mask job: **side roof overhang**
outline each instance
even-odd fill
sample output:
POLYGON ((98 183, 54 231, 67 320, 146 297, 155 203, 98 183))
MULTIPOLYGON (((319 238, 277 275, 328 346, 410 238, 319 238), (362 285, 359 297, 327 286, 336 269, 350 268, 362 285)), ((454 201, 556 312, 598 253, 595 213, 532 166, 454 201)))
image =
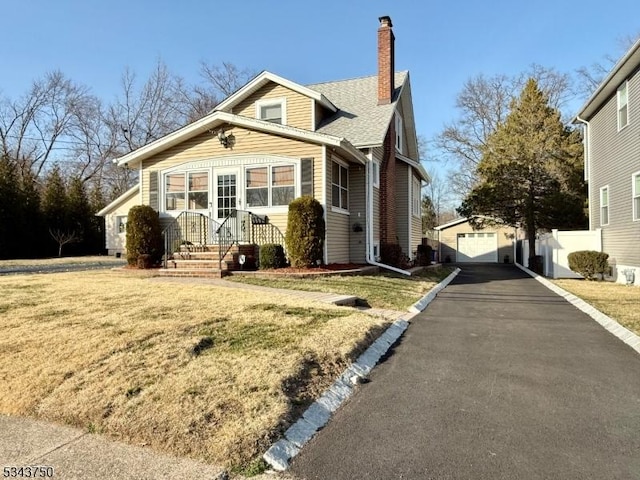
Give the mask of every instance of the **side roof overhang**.
POLYGON ((139 193, 140 186, 139 183, 134 186, 118 197, 106 206, 101 210, 94 215, 98 216, 105 216, 107 215, 116 209, 121 205, 139 193))
POLYGON ((576 118, 574 118, 573 123, 578 123, 578 118, 585 120, 590 120, 593 116, 608 99, 614 94, 621 83, 637 70, 640 66, 640 40, 638 40, 616 64, 611 71, 579 111, 576 118))
POLYGON ((313 99, 332 112, 336 112, 337 108, 323 95, 318 92, 267 71, 263 71, 250 81, 215 107, 211 112, 222 111, 230 113, 235 105, 239 103, 247 97, 261 88, 271 82, 278 84, 303 95, 313 99))
POLYGON ((428 183, 430 182, 430 178, 428 174, 424 168, 419 162, 409 158, 403 155, 396 152, 396 158, 413 167, 420 175, 422 180, 428 183))
POLYGON ((483 218, 494 221, 497 223, 500 223, 496 218, 481 215, 470 217, 470 218, 466 217, 459 218, 445 224, 434 227, 434 230, 443 230, 469 221, 473 218, 483 218))
POLYGON ((157 154, 205 132, 228 126, 237 126, 280 136, 338 148, 348 156, 360 163, 365 164, 368 158, 344 138, 305 130, 219 111, 214 111, 207 116, 131 152, 117 159, 118 166, 133 166, 157 154))

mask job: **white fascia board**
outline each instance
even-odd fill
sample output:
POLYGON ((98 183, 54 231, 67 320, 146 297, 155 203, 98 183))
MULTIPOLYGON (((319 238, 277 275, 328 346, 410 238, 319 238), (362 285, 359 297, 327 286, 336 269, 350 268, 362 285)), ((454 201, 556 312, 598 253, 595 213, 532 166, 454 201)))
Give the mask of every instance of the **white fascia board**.
POLYGON ((141 184, 137 184, 131 188, 121 195, 114 200, 94 215, 97 216, 104 216, 110 213, 110 211, 116 208, 121 204, 126 201, 138 192, 141 184))
POLYGON ((428 174, 422 165, 418 162, 397 152, 397 149, 395 154, 396 158, 406 163, 411 166, 418 171, 420 175, 425 182, 430 182, 430 178, 428 174))
POLYGON ((640 65, 640 40, 638 40, 616 64, 611 71, 585 103, 580 109, 578 115, 573 119, 573 123, 577 123, 577 117, 581 117, 589 121, 598 109, 611 95, 615 93, 619 85, 633 73, 640 65))
POLYGON ((267 71, 264 71, 256 77, 215 107, 212 111, 224 111, 228 112, 241 101, 268 83, 273 82, 283 86, 298 93, 314 99, 333 112, 337 112, 337 108, 323 95, 315 91, 289 80, 267 71))
POLYGON ((197 135, 213 129, 220 125, 227 124, 235 126, 244 127, 264 132, 341 148, 364 164, 366 160, 363 154, 344 139, 330 135, 305 130, 247 117, 217 111, 197 121, 165 136, 118 159, 118 166, 130 164, 141 161, 197 135))

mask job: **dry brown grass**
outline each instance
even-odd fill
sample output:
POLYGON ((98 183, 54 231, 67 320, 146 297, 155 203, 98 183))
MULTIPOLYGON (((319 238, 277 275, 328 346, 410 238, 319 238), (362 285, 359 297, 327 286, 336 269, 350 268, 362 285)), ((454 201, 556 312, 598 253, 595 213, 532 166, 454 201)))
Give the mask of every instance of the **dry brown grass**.
POLYGON ((26 259, 4 260, 0 260, 0 271, 4 268, 26 267, 47 266, 69 264, 98 263, 113 263, 119 260, 112 256, 83 256, 81 257, 69 257, 37 259, 26 259))
POLYGON ((353 310, 273 295, 204 285, 162 284, 132 273, 98 272, 0 277, 0 412, 38 417, 83 427, 136 444, 145 444, 159 450, 229 466, 245 464, 267 447, 311 396, 325 388, 355 354, 385 323, 353 310))
POLYGON ((610 282, 592 281, 568 279, 554 280, 553 282, 562 288, 574 294, 604 313, 609 316, 628 329, 640 335, 640 311, 637 306, 640 306, 640 288, 636 287, 632 287, 610 282))

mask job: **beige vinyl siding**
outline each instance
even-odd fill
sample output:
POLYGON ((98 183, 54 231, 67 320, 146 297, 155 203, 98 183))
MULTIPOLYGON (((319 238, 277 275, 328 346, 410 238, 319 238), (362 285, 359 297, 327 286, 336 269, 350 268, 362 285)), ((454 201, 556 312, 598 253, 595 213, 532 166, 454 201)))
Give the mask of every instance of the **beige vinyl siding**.
POLYGON ((322 150, 321 146, 300 141, 263 133, 242 128, 236 127, 226 130, 227 135, 233 135, 235 139, 234 149, 225 149, 212 133, 204 133, 186 141, 144 161, 141 182, 143 204, 149 204, 149 172, 163 170, 193 161, 221 159, 221 166, 226 159, 231 159, 235 155, 252 154, 279 155, 292 158, 314 157, 314 195, 319 199, 322 183, 321 166, 322 150))
POLYGON ((256 101, 282 98, 286 99, 286 124, 300 129, 311 130, 312 116, 312 105, 309 97, 303 95, 280 85, 271 82, 248 97, 233 108, 233 113, 239 115, 252 118, 256 118, 256 101))
POLYGON ((333 210, 332 205, 332 162, 334 159, 346 163, 343 159, 333 152, 327 151, 327 183, 325 188, 327 189, 326 235, 327 249, 327 263, 349 263, 350 245, 349 231, 350 221, 350 215, 333 210))
POLYGON ((349 238, 350 253, 349 251, 350 262, 357 263, 366 263, 366 233, 367 229, 366 192, 365 167, 362 165, 351 164, 349 170, 349 195, 350 219, 349 238), (360 232, 353 231, 356 224, 360 226, 360 232))
POLYGON ((615 93, 591 119, 591 166, 589 187, 590 211, 590 229, 602 228, 603 249, 618 265, 640 265, 640 250, 636 247, 640 236, 640 222, 632 220, 632 174, 640 170, 640 72, 628 80, 628 108, 629 124, 618 132, 617 111, 617 97, 615 93), (601 227, 600 188, 609 185, 609 224, 601 227))
POLYGON ((458 233, 467 233, 482 232, 489 233, 493 232, 497 233, 498 253, 498 262, 502 263, 504 259, 505 255, 509 255, 509 261, 513 264, 513 237, 514 229, 510 227, 487 227, 481 230, 473 230, 471 226, 468 222, 464 222, 445 229, 440 232, 440 262, 444 263, 448 255, 451 261, 456 263, 457 240, 458 233))
POLYGON ((395 175, 395 201, 396 223, 396 232, 400 246, 405 254, 409 256, 411 255, 409 232, 410 200, 410 166, 403 162, 396 160, 395 175))
POLYGON ((125 232, 119 232, 117 219, 121 216, 127 216, 129 211, 132 207, 140 204, 140 197, 138 191, 121 204, 111 212, 105 216, 105 233, 106 247, 109 254, 122 253, 126 252, 126 236, 125 232))
MULTIPOLYGON (((422 229, 422 219, 412 215, 411 220, 411 253, 417 252, 417 246, 422 243, 422 238, 423 234, 422 229)), ((420 178, 415 175, 413 171, 414 178, 420 178)))

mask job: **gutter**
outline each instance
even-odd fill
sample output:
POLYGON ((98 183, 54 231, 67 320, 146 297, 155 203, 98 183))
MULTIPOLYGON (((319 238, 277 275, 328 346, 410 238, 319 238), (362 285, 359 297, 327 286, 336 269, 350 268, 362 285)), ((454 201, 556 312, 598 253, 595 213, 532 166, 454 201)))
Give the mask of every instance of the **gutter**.
MULTIPOLYGON (((583 140, 584 150, 584 160, 585 164, 584 179, 587 183, 588 193, 588 198, 590 198, 589 189, 590 191, 590 184, 589 180, 591 171, 591 127, 590 122, 584 119, 583 120, 578 114, 575 118, 576 121, 581 123, 585 125, 585 136, 583 140)), ((592 230, 591 222, 593 217, 591 212, 592 202, 590 201, 588 202, 589 214, 589 229, 592 230)))
POLYGON ((368 222, 367 221, 366 248, 366 262, 371 265, 408 276, 411 276, 411 272, 406 270, 401 269, 376 261, 373 254, 373 194, 372 153, 372 149, 368 156, 368 161, 365 166, 366 188, 366 202, 368 222))

